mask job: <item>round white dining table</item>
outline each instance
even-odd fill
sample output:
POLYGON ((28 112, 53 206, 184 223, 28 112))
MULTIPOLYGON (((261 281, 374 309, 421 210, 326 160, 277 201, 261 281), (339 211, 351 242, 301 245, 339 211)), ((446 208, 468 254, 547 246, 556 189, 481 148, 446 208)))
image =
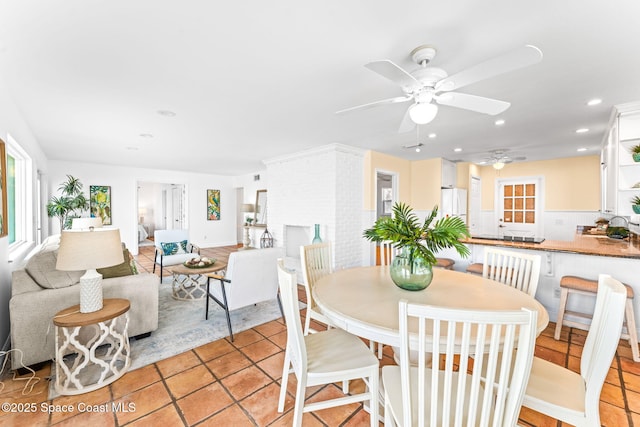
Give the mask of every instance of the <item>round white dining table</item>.
POLYGON ((519 290, 501 283, 472 274, 437 268, 433 268, 433 280, 429 287, 420 291, 407 291, 396 286, 391 279, 388 266, 350 268, 337 271, 318 280, 312 290, 313 297, 320 310, 335 326, 361 337, 395 347, 400 345, 399 331, 398 302, 403 299, 409 302, 443 307, 478 310, 518 310, 524 307, 537 311, 537 334, 539 335, 548 325, 549 317, 545 308, 534 298, 519 290))

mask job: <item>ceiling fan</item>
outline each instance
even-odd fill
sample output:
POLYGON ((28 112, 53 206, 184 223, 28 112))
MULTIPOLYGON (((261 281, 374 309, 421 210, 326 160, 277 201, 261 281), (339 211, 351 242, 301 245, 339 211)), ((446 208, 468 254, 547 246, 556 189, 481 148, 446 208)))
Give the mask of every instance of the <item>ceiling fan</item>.
POLYGON ((491 115, 500 114, 510 106, 509 102, 457 92, 454 90, 497 75, 538 63, 543 57, 541 50, 531 44, 520 47, 450 76, 443 69, 426 65, 436 56, 436 50, 433 46, 424 45, 416 48, 409 55, 419 66, 415 71, 408 72, 390 60, 380 60, 367 63, 365 67, 401 86, 404 95, 344 109, 336 112, 336 114, 388 104, 413 102, 405 114, 399 130, 405 132, 412 130, 416 124, 426 124, 434 119, 438 111, 438 104, 465 109, 491 115))
POLYGON ((499 149, 490 151, 490 156, 480 161, 474 163, 481 165, 486 165, 491 164, 494 169, 498 170, 503 169, 505 165, 514 161, 522 161, 527 158, 523 156, 511 157, 505 154, 507 150, 505 149, 499 149))

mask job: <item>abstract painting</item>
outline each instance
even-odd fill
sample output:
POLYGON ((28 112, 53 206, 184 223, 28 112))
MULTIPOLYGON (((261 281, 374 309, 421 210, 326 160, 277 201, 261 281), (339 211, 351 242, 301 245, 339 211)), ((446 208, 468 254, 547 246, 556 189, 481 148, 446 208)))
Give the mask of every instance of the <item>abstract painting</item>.
POLYGON ((220 190, 207 190, 207 220, 220 220, 220 190))
POLYGON ((7 188, 6 167, 7 163, 6 160, 5 143, 0 139, 0 237, 5 237, 8 233, 8 227, 7 204, 7 188))
POLYGON ((112 225, 111 198, 111 186, 96 186, 90 185, 90 211, 91 217, 97 217, 102 219, 103 225, 112 225))

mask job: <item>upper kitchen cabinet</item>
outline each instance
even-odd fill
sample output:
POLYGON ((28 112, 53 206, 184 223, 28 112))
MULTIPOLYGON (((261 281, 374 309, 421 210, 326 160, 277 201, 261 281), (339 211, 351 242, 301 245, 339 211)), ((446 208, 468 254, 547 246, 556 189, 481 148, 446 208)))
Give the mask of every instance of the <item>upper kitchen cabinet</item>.
POLYGON ((631 198, 635 196, 640 196, 640 162, 634 162, 631 150, 633 146, 640 144, 640 103, 635 103, 616 106, 609 130, 605 137, 601 154, 602 172, 602 209, 604 213, 615 215, 628 216, 633 214, 631 198))
POLYGON ((442 169, 441 184, 441 188, 452 188, 456 187, 457 176, 457 172, 456 163, 442 158, 442 169))

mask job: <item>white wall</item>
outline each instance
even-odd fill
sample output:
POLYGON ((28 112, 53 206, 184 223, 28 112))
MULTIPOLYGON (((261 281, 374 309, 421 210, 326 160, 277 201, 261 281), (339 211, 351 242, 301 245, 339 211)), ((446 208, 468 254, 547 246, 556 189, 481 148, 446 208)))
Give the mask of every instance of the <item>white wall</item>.
MULTIPOLYGON (((45 175, 48 168, 47 160, 35 137, 31 132, 20 112, 18 106, 13 102, 10 92, 0 78, 0 138, 6 142, 8 133, 16 140, 33 161, 33 177, 34 187, 33 192, 34 196, 33 205, 37 204, 35 188, 36 177, 38 169, 45 175)), ((11 294, 11 266, 9 262, 8 237, 1 237, 0 242, 0 350, 4 350, 4 346, 9 334, 9 302, 11 294)), ((26 253, 33 244, 28 244, 21 253, 26 253)), ((21 259, 14 259, 15 266, 21 259)), ((35 240, 35 235, 30 237, 35 240)))
MULTIPOLYGON (((119 228, 122 239, 133 254, 137 254, 137 227, 138 221, 137 198, 137 182, 150 182, 184 184, 186 189, 186 207, 191 241, 202 247, 212 247, 236 244, 235 228, 236 224, 236 193, 234 189, 234 178, 226 176, 176 171, 136 168, 62 161, 50 161, 50 181, 54 189, 64 180, 67 174, 73 175, 83 183, 85 195, 89 197, 89 185, 111 185, 112 209, 112 225, 119 228), (206 215, 207 189, 219 189, 221 193, 221 219, 217 221, 208 221, 206 215)), ((52 232, 59 232, 56 222, 50 224, 55 228, 52 232)))

